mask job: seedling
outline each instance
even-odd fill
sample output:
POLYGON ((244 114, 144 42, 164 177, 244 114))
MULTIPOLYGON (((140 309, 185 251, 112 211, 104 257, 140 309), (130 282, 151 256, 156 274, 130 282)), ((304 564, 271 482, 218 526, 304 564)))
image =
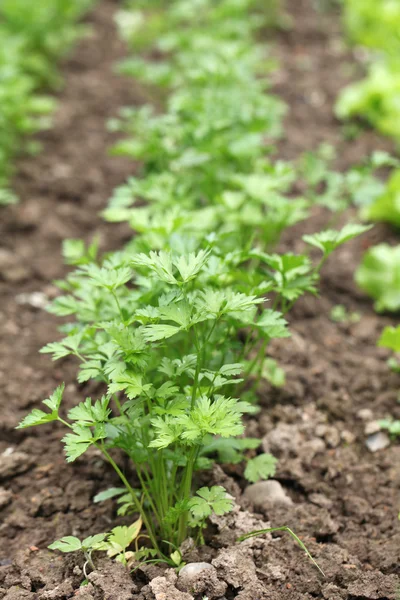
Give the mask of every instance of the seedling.
POLYGON ((338 304, 332 308, 330 315, 332 321, 340 323, 357 323, 360 321, 361 317, 360 313, 356 312, 349 312, 344 305, 338 304))
POLYGON ((251 532, 244 535, 240 537, 237 541, 242 542, 253 537, 269 533, 280 532, 280 531, 287 532, 296 542, 305 553, 309 559, 325 578, 325 575, 323 571, 300 538, 287 526, 283 526, 281 527, 277 527, 264 529, 251 532))

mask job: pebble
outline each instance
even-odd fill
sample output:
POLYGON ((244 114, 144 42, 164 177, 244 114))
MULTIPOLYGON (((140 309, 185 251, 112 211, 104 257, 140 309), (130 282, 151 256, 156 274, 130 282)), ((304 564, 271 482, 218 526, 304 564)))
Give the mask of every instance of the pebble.
POLYGON ((12 452, 11 454, 6 452, 0 455, 0 480, 9 478, 15 476, 28 470, 32 466, 33 462, 32 458, 29 455, 22 452, 12 452))
POLYGON ((365 435, 369 436, 370 435, 374 434, 380 431, 380 426, 379 421, 375 420, 374 421, 370 421, 365 424, 364 431, 365 435))
POLYGON ((308 498, 310 502, 322 508, 331 509, 333 505, 333 503, 329 498, 324 495, 320 493, 312 493, 308 498))
POLYGON ((24 293, 18 294, 15 299, 18 304, 25 305, 29 305, 35 308, 40 309, 44 309, 48 303, 48 299, 44 293, 37 291, 38 292, 24 293))
POLYGON ((363 408, 365 409, 360 409, 357 413, 357 417, 364 421, 369 421, 373 419, 373 414, 372 410, 368 408, 363 408))
POLYGON ((390 440, 387 434, 382 432, 378 432, 368 437, 365 443, 368 449, 372 452, 376 452, 383 449, 387 448, 390 444, 390 440))
POLYGON ((336 448, 340 443, 340 433, 335 427, 323 424, 319 424, 321 425, 317 425, 315 432, 317 436, 323 438, 327 444, 331 448, 336 448))
POLYGON ((347 430, 343 430, 340 435, 343 442, 344 442, 347 444, 351 444, 355 442, 356 438, 355 434, 347 430))
POLYGON ((210 563, 204 562, 197 562, 195 563, 191 563, 187 564, 181 569, 179 573, 179 577, 192 578, 196 577, 201 571, 206 570, 216 570, 210 563))
POLYGON ((10 503, 12 498, 12 494, 10 491, 3 488, 0 488, 0 509, 4 508, 6 506, 10 503))
POLYGON ((255 508, 261 508, 269 503, 289 506, 293 504, 292 499, 288 496, 280 483, 275 480, 271 480, 265 481, 258 482, 247 487, 244 493, 244 497, 252 503, 255 508))

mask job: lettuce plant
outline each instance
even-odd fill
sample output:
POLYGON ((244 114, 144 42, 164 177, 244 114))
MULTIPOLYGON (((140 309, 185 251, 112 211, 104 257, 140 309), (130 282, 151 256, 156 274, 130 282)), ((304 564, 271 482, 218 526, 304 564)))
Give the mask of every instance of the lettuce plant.
POLYGON ((344 22, 350 38, 353 43, 364 46, 370 52, 366 77, 360 81, 350 85, 341 92, 336 107, 336 112, 339 118, 344 119, 355 117, 361 117, 384 134, 392 137, 396 140, 400 139, 399 119, 400 83, 400 65, 399 61, 400 41, 399 29, 400 21, 400 7, 397 0, 383 0, 378 3, 373 0, 344 0, 344 22))
POLYGON ((396 246, 392 247, 387 244, 380 244, 368 250, 365 254, 361 263, 356 272, 355 278, 358 285, 370 296, 375 300, 375 308, 378 312, 389 311, 396 312, 400 307, 400 246, 396 246))

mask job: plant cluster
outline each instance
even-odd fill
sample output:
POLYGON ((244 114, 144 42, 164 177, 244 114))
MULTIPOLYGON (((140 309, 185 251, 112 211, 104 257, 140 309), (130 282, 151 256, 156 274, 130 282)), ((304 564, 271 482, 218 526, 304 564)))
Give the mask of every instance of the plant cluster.
POLYGON ((399 60, 400 46, 400 6, 397 0, 383 0, 378 3, 374 0, 344 0, 344 22, 353 43, 363 46, 369 51, 368 68, 367 76, 362 80, 345 88, 340 96, 336 107, 337 115, 341 118, 349 118, 355 116, 359 116, 365 119, 380 131, 396 140, 400 140, 399 115, 400 83, 400 64, 399 60))
POLYGON ((125 248, 100 258, 96 242, 87 247, 79 239, 64 242, 66 263, 77 267, 60 285, 64 294, 55 299, 50 310, 57 315, 75 319, 62 328, 66 337, 43 348, 56 360, 73 354, 80 362, 78 382, 96 381, 103 395, 96 399, 87 398, 64 416, 60 410, 64 386, 59 386, 45 403, 47 411, 35 409, 19 424, 21 428, 58 421, 69 429, 63 440, 67 461, 72 462, 94 446, 119 475, 122 486, 101 493, 96 500, 116 497, 119 515, 140 514, 134 525, 86 539, 64 538, 53 546, 65 551, 83 550, 89 561, 92 550, 105 550, 125 563, 129 544, 136 543, 135 559, 162 560, 176 566, 180 564, 179 546, 190 533, 200 542, 209 515, 229 512, 233 502, 221 486, 203 487, 193 493, 195 471, 210 469, 215 462, 244 464, 244 477, 252 483, 274 475, 276 459, 258 451, 261 440, 244 437, 243 415, 257 411, 255 390, 263 377, 281 386, 284 372, 265 354, 270 340, 290 336, 284 316, 303 293, 316 294, 321 266, 336 248, 368 228, 350 223, 340 231, 327 230, 303 237, 309 252, 278 254, 273 247, 284 229, 307 215, 307 201, 286 194, 294 176, 290 165, 265 159, 266 140, 279 134, 282 103, 265 92, 267 82, 262 52, 253 39, 268 10, 256 0, 178 0, 172 2, 146 1, 142 10, 125 11, 119 18, 125 38, 143 53, 120 67, 146 82, 166 86, 164 113, 149 106, 126 110, 112 126, 131 135, 117 145, 115 151, 141 160, 141 174, 117 189, 104 216, 111 221, 128 221, 136 234, 125 248), (114 450, 125 453, 135 468, 131 477, 120 465, 114 450), (138 539, 148 537, 150 543, 138 546, 138 539), (146 534, 139 534, 143 523, 146 534))
MULTIPOLYGON (((77 21, 90 4, 92 0, 42 0, 35 2, 28 0, 3 0, 0 4, 0 35, 2 42, 0 51, 0 205, 12 203, 17 200, 9 188, 9 178, 12 171, 12 162, 16 155, 22 148, 22 138, 33 133, 46 126, 48 122, 48 116, 54 105, 53 99, 40 93, 43 88, 55 85, 59 80, 55 65, 58 59, 64 55, 81 31, 77 21)), ((24 150, 36 151, 36 145, 31 142, 24 146, 24 150)))

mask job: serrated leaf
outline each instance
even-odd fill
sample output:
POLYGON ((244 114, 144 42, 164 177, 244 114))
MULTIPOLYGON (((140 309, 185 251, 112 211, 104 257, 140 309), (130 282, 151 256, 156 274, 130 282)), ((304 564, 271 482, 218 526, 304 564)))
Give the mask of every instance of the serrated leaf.
POLYGON ((168 339, 177 333, 182 329, 179 327, 162 324, 152 324, 144 327, 143 331, 143 335, 146 340, 150 342, 158 341, 164 339, 168 339))
POLYGON ((280 312, 269 309, 265 309, 256 323, 256 327, 262 332, 264 336, 271 339, 276 338, 281 338, 290 337, 290 333, 288 329, 288 323, 280 312))
POLYGON ((233 503, 232 499, 228 498, 226 491, 222 486, 214 486, 210 488, 204 487, 198 490, 195 497, 191 498, 188 503, 189 510, 197 521, 202 521, 209 517, 213 513, 218 515, 222 515, 230 511, 233 507, 233 503))
POLYGON ((87 450, 95 441, 95 439, 90 429, 77 425, 73 427, 73 433, 69 433, 61 440, 64 444, 64 449, 67 459, 66 457, 67 462, 73 462, 87 450))
POLYGON ((140 517, 139 519, 129 526, 118 526, 113 528, 103 548, 107 550, 107 554, 109 557, 113 557, 124 552, 129 546, 138 536, 142 527, 142 521, 140 517))
POLYGON ((193 279, 199 272, 203 268, 207 261, 210 251, 208 250, 200 250, 197 254, 193 253, 176 258, 173 262, 180 274, 184 283, 186 283, 193 279))
POLYGON ((340 231, 332 230, 327 230, 311 235, 304 235, 302 239, 307 243, 320 249, 326 257, 333 252, 339 246, 371 229, 372 226, 368 225, 354 224, 350 223, 345 225, 340 231))
POLYGON ((277 459, 270 454, 264 453, 248 461, 246 467, 244 475, 245 475, 246 479, 252 483, 270 478, 275 474, 276 470, 277 459))
POLYGON ((113 381, 109 384, 107 392, 111 395, 119 391, 124 391, 129 399, 133 399, 135 398, 144 392, 150 389, 151 385, 149 384, 143 384, 142 378, 143 377, 139 374, 126 371, 120 374, 113 375, 113 381))
POLYGON ((104 396, 99 400, 98 400, 93 404, 91 398, 88 398, 83 402, 69 411, 68 418, 74 421, 78 421, 80 424, 89 425, 106 422, 111 411, 108 407, 109 403, 109 397, 104 396))
POLYGON ((149 268, 160 280, 170 284, 177 284, 178 282, 173 273, 173 265, 171 255, 165 252, 159 252, 159 253, 152 251, 147 255, 142 253, 134 256, 131 260, 133 266, 142 266, 149 268))
POLYGON ((23 419, 17 427, 17 429, 20 429, 52 422, 58 420, 58 411, 62 400, 65 384, 60 384, 49 398, 44 400, 43 403, 49 408, 51 412, 47 413, 39 409, 35 409, 23 419))

